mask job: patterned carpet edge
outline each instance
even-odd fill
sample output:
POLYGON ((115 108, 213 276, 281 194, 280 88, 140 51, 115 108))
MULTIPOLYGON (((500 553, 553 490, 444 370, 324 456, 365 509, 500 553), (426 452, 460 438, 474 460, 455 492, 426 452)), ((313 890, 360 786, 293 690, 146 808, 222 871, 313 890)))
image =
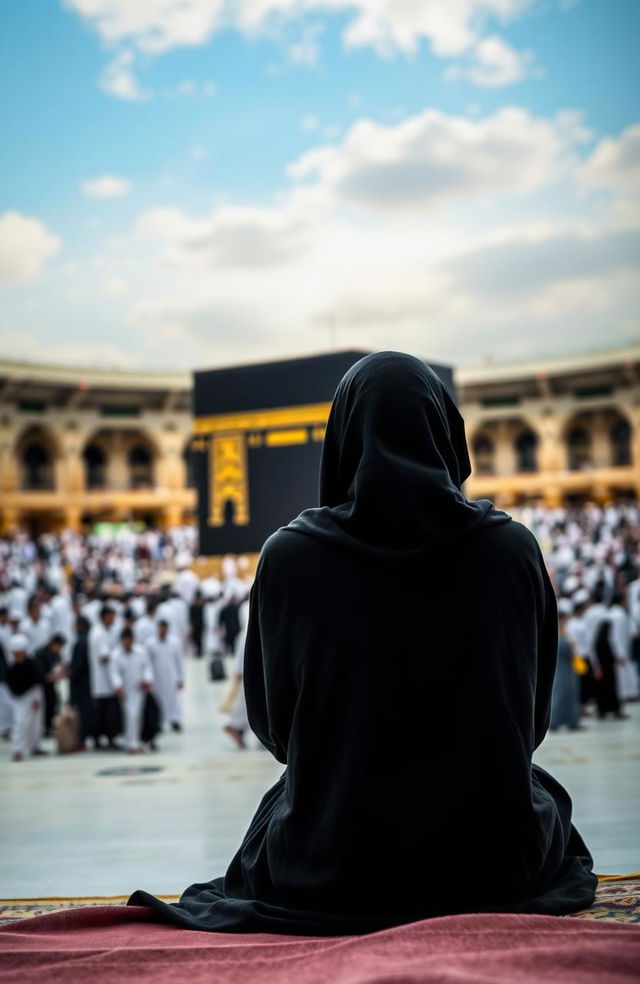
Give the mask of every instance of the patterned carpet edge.
MULTIPOLYGON (((640 924, 640 871, 625 875, 598 876, 599 882, 595 904, 589 909, 575 914, 567 918, 614 921, 640 924)), ((128 895, 100 896, 74 897, 58 896, 35 898, 9 899, 0 899, 0 925, 35 916, 66 909, 104 905, 125 905, 128 895)), ((168 902, 178 901, 179 895, 158 895, 162 900, 168 902)))

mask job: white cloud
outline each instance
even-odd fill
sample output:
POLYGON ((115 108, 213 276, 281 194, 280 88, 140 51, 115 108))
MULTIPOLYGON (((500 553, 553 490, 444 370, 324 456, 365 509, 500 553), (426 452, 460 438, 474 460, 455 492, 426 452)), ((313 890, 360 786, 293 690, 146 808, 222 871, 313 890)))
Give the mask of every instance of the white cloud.
POLYGON ((118 98, 130 101, 144 101, 151 98, 152 92, 143 89, 134 74, 133 69, 134 56, 131 51, 124 49, 117 53, 114 57, 105 67, 99 79, 99 87, 108 94, 118 98))
POLYGON ((0 285, 8 285, 22 283, 36 278, 40 273, 47 259, 59 251, 62 241, 50 232, 39 219, 26 216, 16 211, 7 211, 0 218, 0 285))
POLYGON ((630 228, 584 233, 573 230, 548 232, 544 235, 522 234, 485 245, 459 257, 449 266, 459 289, 488 296, 517 297, 556 285, 607 279, 618 274, 638 272, 640 252, 640 228, 630 228))
POLYGON ((129 285, 126 281, 119 277, 105 277, 101 282, 99 286, 100 292, 106 297, 116 299, 124 297, 129 293, 130 289, 129 285))
POLYGON ((113 199, 123 197, 129 194, 131 187, 131 182, 127 179, 116 175, 105 174, 94 178, 85 180, 81 186, 82 193, 87 197, 102 199, 113 199))
POLYGON ((324 30, 324 25, 320 23, 312 23, 303 25, 299 38, 288 45, 286 51, 289 62, 294 66, 315 67, 320 59, 320 51, 319 38, 324 30))
POLYGON ((601 208, 575 192, 575 176, 581 165, 577 150, 588 134, 573 112, 544 120, 515 107, 474 121, 428 110, 391 127, 360 120, 336 147, 317 147, 292 165, 293 182, 270 208, 247 205, 223 205, 206 214, 190 215, 178 207, 149 210, 141 215, 130 243, 122 248, 128 278, 140 286, 130 308, 131 325, 154 343, 155 354, 183 351, 190 361, 237 361, 318 350, 328 344, 366 348, 399 347, 435 358, 467 362, 494 350, 507 359, 595 344, 604 337, 627 342, 638 333, 635 253, 640 235, 634 227, 606 226, 601 208), (142 254, 140 273, 131 271, 131 257, 142 254))
POLYGON ((317 130, 319 126, 319 121, 318 117, 312 114, 308 114, 301 118, 300 123, 300 127, 303 131, 310 132, 317 130))
POLYGON ((533 57, 530 51, 517 51, 498 36, 494 35, 478 40, 469 51, 467 62, 450 66, 445 73, 449 80, 464 79, 479 87, 486 88, 496 88, 517 83, 530 74, 533 64, 533 57))
MULTIPOLYGON (((545 119, 514 106, 480 117, 454 116, 428 109, 389 126, 361 119, 333 146, 316 146, 291 164, 290 179, 268 205, 242 200, 188 213, 177 204, 143 211, 132 229, 107 240, 99 255, 81 258, 80 267, 55 280, 68 302, 56 307, 47 293, 52 277, 38 285, 37 300, 59 320, 63 338, 73 317, 82 321, 75 334, 120 345, 129 362, 180 367, 274 357, 316 351, 330 344, 356 348, 401 348, 436 359, 465 363, 493 352, 503 360, 640 339, 636 264, 640 219, 613 208, 625 201, 634 132, 620 134, 604 157, 599 145, 582 164, 582 144, 589 136, 579 116, 572 112, 545 119), (610 193, 604 201, 598 189, 606 178, 610 193)), ((39 333, 42 315, 17 308, 10 322, 39 333)), ((320 124, 313 139, 324 139, 320 124)))
POLYGON ((533 0, 461 0, 445 3, 440 0, 421 0, 415 3, 404 0, 237 0, 231 5, 222 0, 64 0, 66 6, 87 19, 106 42, 131 44, 147 52, 162 52, 178 46, 194 46, 204 44, 215 32, 231 25, 249 36, 272 27, 275 20, 295 20, 310 12, 323 13, 348 12, 351 16, 344 36, 348 46, 371 46, 384 55, 414 52, 421 40, 428 40, 438 55, 457 55, 467 49, 477 38, 478 23, 493 17, 505 22, 518 16, 533 4, 533 0))
POLYGON ((139 236, 168 244, 162 255, 162 261, 167 265, 209 269, 226 268, 249 269, 279 264, 293 257, 302 247, 308 232, 308 224, 291 211, 250 207, 220 206, 211 216, 200 219, 192 219, 179 209, 168 208, 151 210, 139 217, 136 228, 139 236))
POLYGON ((38 363, 47 363, 88 367, 131 368, 132 362, 130 355, 124 350, 108 343, 84 341, 67 342, 51 335, 43 337, 34 332, 0 330, 0 351, 7 354, 14 359, 23 359, 38 363))
POLYGON ((192 79, 184 79, 174 85, 158 90, 158 94, 167 97, 180 97, 203 98, 209 99, 215 97, 218 91, 217 87, 212 81, 202 82, 198 82, 192 79))
MULTIPOLYGON (((369 47, 385 58, 414 55, 422 43, 427 43, 437 57, 472 56, 473 64, 466 69, 467 78, 483 86, 503 85, 522 77, 524 56, 513 51, 499 37, 485 37, 485 26, 492 21, 504 23, 521 15, 536 0, 413 0, 234 0, 233 4, 222 0, 63 0, 66 6, 87 20, 108 45, 126 45, 146 53, 159 54, 180 46, 198 46, 207 43, 215 33, 232 27, 248 37, 265 36, 281 40, 281 30, 291 24, 298 25, 305 16, 328 14, 346 14, 348 19, 342 35, 345 48, 369 47)), ((114 95, 128 99, 140 99, 146 97, 132 73, 130 53, 122 60, 119 54, 103 76, 102 87, 114 95)), ((321 22, 303 23, 301 37, 285 46, 288 60, 295 65, 315 65, 319 57, 318 37, 324 28, 321 22)))
POLYGON ((625 128, 617 138, 608 137, 600 141, 580 171, 580 179, 585 186, 605 189, 626 195, 640 192, 640 123, 625 128))
POLYGON ((310 181, 310 189, 317 197, 385 211, 438 205, 451 197, 530 192, 559 176, 573 158, 574 147, 588 136, 578 117, 565 113, 550 120, 533 116, 521 107, 506 107, 483 119, 472 120, 428 109, 395 125, 384 126, 365 119, 355 123, 339 146, 311 149, 289 167, 289 175, 297 181, 310 181))

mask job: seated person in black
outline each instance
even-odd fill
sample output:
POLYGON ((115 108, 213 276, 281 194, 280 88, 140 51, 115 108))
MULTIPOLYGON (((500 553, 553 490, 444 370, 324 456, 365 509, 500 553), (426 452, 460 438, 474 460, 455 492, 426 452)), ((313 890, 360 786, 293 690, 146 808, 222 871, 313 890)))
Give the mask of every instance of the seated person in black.
POLYGON ((225 876, 187 888, 178 904, 166 905, 143 891, 134 892, 129 904, 152 905, 163 918, 190 929, 330 935, 365 933, 423 918, 461 912, 570 913, 591 905, 596 885, 590 854, 571 822, 571 801, 564 788, 531 760, 547 730, 557 649, 557 613, 554 595, 537 543, 528 530, 486 501, 468 502, 460 488, 471 471, 462 418, 445 386, 423 362, 399 353, 378 353, 358 361, 340 383, 330 412, 321 465, 321 507, 307 510, 265 543, 252 593, 244 668, 247 709, 252 730, 285 768, 282 778, 267 792, 225 876))

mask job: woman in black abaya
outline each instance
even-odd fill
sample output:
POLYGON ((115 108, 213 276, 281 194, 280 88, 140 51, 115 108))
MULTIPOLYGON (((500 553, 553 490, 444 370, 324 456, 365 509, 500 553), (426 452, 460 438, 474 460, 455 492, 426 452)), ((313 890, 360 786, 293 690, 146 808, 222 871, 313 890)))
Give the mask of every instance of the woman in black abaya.
POLYGON ((286 768, 280 780, 266 794, 225 877, 188 887, 178 904, 167 905, 138 890, 129 904, 151 905, 167 920, 192 929, 329 935, 355 934, 448 913, 489 911, 564 914, 590 906, 596 885, 590 854, 571 823, 571 802, 565 790, 531 760, 547 729, 557 649, 557 614, 553 592, 534 536, 486 501, 467 502, 460 488, 470 472, 463 422, 446 388, 424 362, 388 351, 363 358, 342 378, 331 409, 321 464, 321 507, 307 510, 266 542, 252 593, 244 669, 248 716, 253 731, 286 768))

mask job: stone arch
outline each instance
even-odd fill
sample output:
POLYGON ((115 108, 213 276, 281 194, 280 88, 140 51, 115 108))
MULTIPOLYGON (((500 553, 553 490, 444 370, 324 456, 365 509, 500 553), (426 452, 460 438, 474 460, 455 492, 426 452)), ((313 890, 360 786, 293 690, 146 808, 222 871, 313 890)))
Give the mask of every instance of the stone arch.
POLYGON ((82 453, 85 481, 85 487, 88 489, 94 489, 105 488, 107 484, 107 454, 102 444, 99 441, 93 440, 86 444, 82 453))
POLYGON ((60 456, 60 449, 59 444, 53 432, 46 426, 39 424, 33 424, 26 428, 17 439, 15 446, 15 455, 18 468, 19 486, 24 491, 43 491, 56 489, 56 463, 60 456))
POLYGON ((182 450, 182 458, 184 469, 184 480, 183 484, 185 488, 196 488, 198 476, 197 465, 198 461, 194 443, 198 439, 191 436, 187 439, 182 450))
POLYGON ((586 421, 582 421, 578 418, 568 427, 566 440, 567 448, 568 467, 570 471, 579 471, 591 469, 594 465, 592 443, 592 434, 586 421))
POLYGON ((514 448, 516 467, 516 471, 520 473, 533 473, 538 471, 538 436, 536 432, 525 424, 520 431, 514 438, 514 448))
POLYGON ((153 487, 154 483, 154 456, 153 449, 149 441, 137 437, 131 444, 127 453, 127 459, 129 479, 129 485, 132 489, 153 487))
POLYGON ((614 467, 623 466, 628 466, 632 464, 632 427, 627 417, 622 414, 616 414, 609 427, 609 437, 611 448, 611 463, 614 467))
POLYGON ((495 442, 488 432, 479 429, 471 440, 471 449, 473 460, 475 474, 479 476, 491 475, 495 474, 495 442))
POLYGON ((90 435, 85 443, 82 454, 85 470, 85 488, 130 489, 150 488, 154 485, 159 451, 156 439, 143 428, 113 427, 106 426, 96 430, 90 435))
POLYGON ((567 454, 567 466, 571 471, 624 466, 632 464, 632 448, 633 430, 628 417, 621 408, 609 405, 589 410, 585 410, 573 415, 568 421, 565 430, 565 439, 567 454))
POLYGON ((487 418, 478 420, 471 433, 469 441, 476 476, 487 475, 509 475, 521 472, 536 472, 539 468, 538 456, 539 440, 538 428, 529 416, 521 415, 487 418))

